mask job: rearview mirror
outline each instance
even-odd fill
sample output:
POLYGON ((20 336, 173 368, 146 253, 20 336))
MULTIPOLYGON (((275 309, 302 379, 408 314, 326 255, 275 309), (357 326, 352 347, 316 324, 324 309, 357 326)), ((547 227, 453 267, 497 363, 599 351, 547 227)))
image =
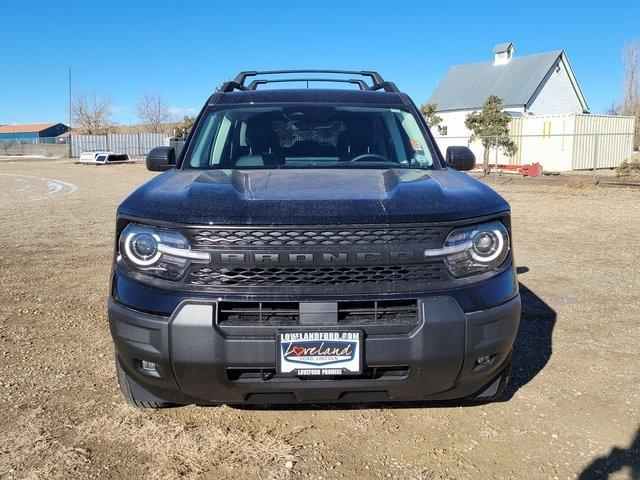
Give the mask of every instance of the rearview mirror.
POLYGON ((446 161, 448 166, 459 171, 465 171, 472 170, 475 166, 476 159, 474 154, 468 147, 460 146, 449 146, 446 151, 446 161))
POLYGON ((174 147, 164 146, 160 146, 152 149, 146 156, 146 165, 148 170, 153 171, 165 171, 175 167, 176 163, 174 147))

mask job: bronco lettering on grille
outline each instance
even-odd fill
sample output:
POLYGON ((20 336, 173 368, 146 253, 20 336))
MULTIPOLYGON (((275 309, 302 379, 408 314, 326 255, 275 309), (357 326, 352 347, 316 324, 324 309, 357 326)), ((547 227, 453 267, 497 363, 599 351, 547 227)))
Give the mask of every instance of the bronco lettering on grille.
POLYGON ((234 264, 252 263, 257 264, 271 264, 284 263, 295 264, 324 263, 328 264, 345 263, 351 263, 364 264, 375 263, 387 260, 395 262, 402 261, 408 261, 415 258, 415 253, 412 251, 394 251, 390 252, 343 252, 321 253, 219 253, 221 263, 234 264))

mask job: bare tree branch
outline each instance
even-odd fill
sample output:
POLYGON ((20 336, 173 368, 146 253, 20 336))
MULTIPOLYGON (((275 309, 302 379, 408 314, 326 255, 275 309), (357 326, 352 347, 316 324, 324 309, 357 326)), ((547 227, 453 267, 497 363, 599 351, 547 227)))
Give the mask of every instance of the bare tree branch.
POLYGON ((623 75, 623 99, 621 104, 616 108, 616 112, 620 115, 632 116, 635 117, 635 125, 634 148, 640 149, 640 44, 637 40, 633 40, 625 45, 622 51, 623 75))
POLYGON ((137 117, 155 133, 166 133, 168 123, 170 119, 170 110, 165 96, 160 92, 144 92, 137 102, 136 109, 137 117))
POLYGON ((622 52, 623 74, 623 106, 632 106, 640 103, 640 44, 637 40, 633 40, 625 45, 622 52))
POLYGON ((77 95, 72 99, 71 106, 71 120, 75 127, 83 134, 103 134, 108 132, 112 125, 111 119, 112 115, 112 99, 107 95, 100 96, 93 92, 77 95))

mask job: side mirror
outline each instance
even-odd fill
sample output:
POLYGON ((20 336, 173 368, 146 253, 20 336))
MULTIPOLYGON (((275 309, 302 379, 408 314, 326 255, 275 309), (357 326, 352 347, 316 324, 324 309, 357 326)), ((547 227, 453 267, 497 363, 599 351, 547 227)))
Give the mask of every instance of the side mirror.
POLYGON ((175 151, 174 147, 160 146, 152 149, 146 156, 146 165, 148 170, 153 171, 165 171, 175 167, 176 161, 175 151))
POLYGON ((465 171, 472 170, 475 166, 476 161, 475 156, 471 150, 467 147, 461 146, 449 146, 446 151, 446 161, 448 166, 460 171, 465 171))

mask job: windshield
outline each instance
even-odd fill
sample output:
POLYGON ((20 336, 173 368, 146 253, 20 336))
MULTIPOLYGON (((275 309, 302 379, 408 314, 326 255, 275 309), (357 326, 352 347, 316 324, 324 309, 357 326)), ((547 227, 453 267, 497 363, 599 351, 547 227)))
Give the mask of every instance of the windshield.
POLYGON ((229 169, 318 168, 322 167, 337 168, 409 168, 434 169, 434 159, 428 143, 413 115, 405 110, 389 108, 371 108, 340 106, 292 106, 246 107, 211 111, 202 118, 195 137, 184 160, 184 166, 201 169, 229 169))

